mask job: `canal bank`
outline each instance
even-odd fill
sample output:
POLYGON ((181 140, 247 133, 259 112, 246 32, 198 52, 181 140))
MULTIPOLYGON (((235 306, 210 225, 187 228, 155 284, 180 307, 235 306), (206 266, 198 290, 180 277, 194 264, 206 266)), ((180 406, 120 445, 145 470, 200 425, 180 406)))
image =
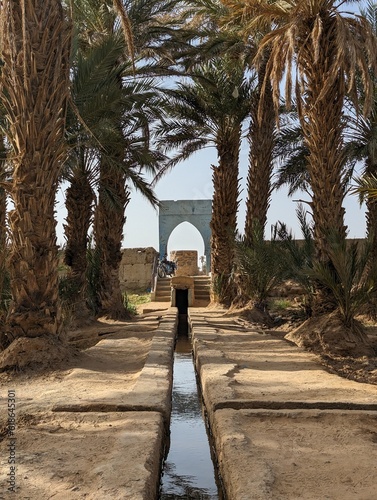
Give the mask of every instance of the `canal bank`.
POLYGON ((217 462, 213 450, 213 443, 207 429, 207 420, 200 389, 196 376, 192 353, 192 347, 191 336, 188 330, 187 311, 187 306, 182 314, 180 310, 174 358, 173 373, 172 410, 170 428, 169 451, 163 466, 161 481, 160 500, 185 500, 189 499, 224 500, 224 496, 221 480, 218 474, 217 462))
POLYGON ((130 322, 99 322, 86 329, 75 331, 71 339, 73 345, 89 345, 83 350, 77 351, 71 359, 43 373, 0 374, 0 464, 0 498, 28 498, 32 500, 46 500, 52 498, 59 500, 103 499, 152 500, 158 497, 161 467, 170 425, 173 356, 177 322, 177 309, 170 308, 162 311, 154 311, 130 322), (9 388, 14 391, 16 403, 16 422, 14 433, 16 440, 16 493, 7 491, 8 455, 7 446, 6 395, 9 388))
POLYGON ((229 500, 318 499, 345 500, 373 500, 375 496, 375 478, 377 470, 377 386, 354 382, 326 372, 313 355, 238 318, 227 316, 225 312, 209 308, 205 310, 189 308, 189 319, 193 341, 194 356, 216 449, 216 453, 227 496, 229 500))
MULTIPOLYGON (((353 382, 327 373, 312 355, 220 310, 209 308, 188 308, 195 362, 214 440, 217 457, 228 500, 281 499, 374 500, 377 457, 377 386, 353 382)), ((133 323, 111 323, 96 327, 97 340, 66 365, 40 375, 21 374, 13 379, 9 374, 1 374, 1 404, 4 409, 6 390, 13 389, 16 395, 17 497, 38 500, 57 499, 152 500, 157 499, 162 460, 170 421, 174 340, 177 326, 177 309, 167 307, 147 313, 133 323)), ((0 458, 2 466, 7 458, 6 420, 1 412, 0 458)), ((0 496, 12 498, 5 490, 7 468, 0 469, 0 496)), ((75 336, 74 342, 82 342, 91 336, 84 330, 75 336)))

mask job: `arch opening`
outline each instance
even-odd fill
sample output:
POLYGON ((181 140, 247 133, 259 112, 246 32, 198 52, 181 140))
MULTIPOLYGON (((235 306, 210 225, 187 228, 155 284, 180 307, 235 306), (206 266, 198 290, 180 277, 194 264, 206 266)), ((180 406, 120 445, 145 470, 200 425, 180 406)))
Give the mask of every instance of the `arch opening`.
POLYGON ((210 224, 212 212, 212 205, 211 200, 183 200, 179 201, 160 201, 159 224, 159 250, 161 259, 166 254, 171 251, 174 245, 174 250, 191 250, 193 242, 192 239, 196 240, 194 249, 198 251, 198 259, 205 257, 207 269, 210 269, 210 224), (188 227, 191 234, 191 240, 187 235, 188 227), (178 239, 174 237, 173 233, 178 234, 178 239))

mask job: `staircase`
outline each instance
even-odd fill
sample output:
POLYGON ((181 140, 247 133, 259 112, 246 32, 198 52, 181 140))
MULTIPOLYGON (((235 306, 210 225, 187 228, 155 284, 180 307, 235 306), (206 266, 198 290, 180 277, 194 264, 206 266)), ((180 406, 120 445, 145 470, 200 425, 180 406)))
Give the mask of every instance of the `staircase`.
POLYGON ((208 276, 195 276, 194 279, 194 290, 195 300, 206 301, 210 302, 210 277, 208 276))
MULTIPOLYGON (((194 276, 194 292, 195 300, 202 301, 210 301, 210 276, 194 276)), ((171 302, 171 295, 170 278, 162 278, 158 277, 157 280, 156 287, 155 296, 153 300, 157 302, 171 302)))
POLYGON ((171 297, 170 278, 167 277, 163 278, 158 277, 157 280, 155 296, 154 301, 159 302, 171 302, 171 297))

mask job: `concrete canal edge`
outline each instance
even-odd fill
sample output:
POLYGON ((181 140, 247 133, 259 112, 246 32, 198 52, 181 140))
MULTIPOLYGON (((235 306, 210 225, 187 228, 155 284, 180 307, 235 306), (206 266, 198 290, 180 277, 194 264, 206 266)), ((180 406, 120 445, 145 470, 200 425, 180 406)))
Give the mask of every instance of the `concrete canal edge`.
POLYGON ((131 495, 126 498, 139 498, 143 500, 151 500, 153 491, 155 498, 158 498, 161 474, 164 460, 167 454, 169 439, 169 431, 172 407, 173 366, 175 342, 178 322, 178 312, 176 308, 169 308, 167 312, 164 312, 157 332, 153 339, 152 344, 146 362, 130 396, 130 404, 144 412, 156 412, 160 415, 161 426, 154 442, 155 448, 154 457, 158 459, 145 460, 145 471, 149 472, 149 478, 146 482, 139 496, 131 495))
MULTIPOLYGON (((174 350, 178 319, 178 312, 176 308, 170 308, 166 311, 157 313, 162 316, 152 341, 148 356, 134 387, 120 402, 112 398, 104 400, 90 400, 69 404, 57 404, 51 408, 64 421, 77 421, 90 423, 95 416, 102 413, 104 422, 103 437, 107 431, 107 439, 114 442, 112 456, 105 456, 96 465, 96 472, 102 476, 101 489, 109 493, 109 498, 113 498, 111 491, 115 491, 122 499, 133 500, 148 500, 158 498, 161 472, 168 442, 171 413, 172 395, 174 350), (106 428, 109 424, 112 428, 110 433, 106 428)), ((101 426, 96 425, 98 431, 102 431, 101 426)))
POLYGON ((194 360, 216 453, 220 474, 228 500, 268 500, 272 498, 327 498, 331 488, 331 498, 375 498, 375 463, 370 457, 376 457, 377 415, 377 387, 345 379, 325 371, 311 354, 280 339, 240 324, 220 312, 188 308, 188 318, 192 339, 194 360))

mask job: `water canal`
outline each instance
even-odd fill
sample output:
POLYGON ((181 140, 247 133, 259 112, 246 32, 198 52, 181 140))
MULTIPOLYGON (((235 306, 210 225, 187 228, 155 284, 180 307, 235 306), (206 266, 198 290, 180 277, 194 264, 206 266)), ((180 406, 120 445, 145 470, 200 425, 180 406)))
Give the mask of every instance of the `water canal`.
POLYGON ((188 331, 187 314, 179 314, 179 321, 176 347, 174 356, 173 379, 172 409, 170 433, 170 446, 168 455, 165 462, 161 481, 160 500, 169 500, 177 499, 225 500, 217 473, 217 468, 214 464, 212 448, 205 423, 201 394, 197 382, 192 356, 191 338, 188 331))

